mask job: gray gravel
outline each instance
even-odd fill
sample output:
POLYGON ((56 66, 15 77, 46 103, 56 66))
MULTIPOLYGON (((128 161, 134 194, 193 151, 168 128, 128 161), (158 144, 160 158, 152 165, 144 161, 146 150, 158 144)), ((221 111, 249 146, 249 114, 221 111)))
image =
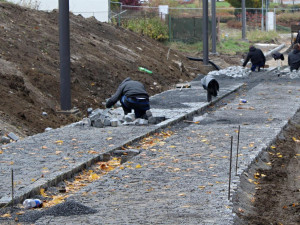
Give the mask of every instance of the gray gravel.
MULTIPOLYGON (((255 87, 243 95, 223 104, 223 106, 200 117, 198 123, 180 123, 171 128, 165 128, 170 124, 187 119, 192 119, 193 114, 200 111, 209 106, 205 101, 206 95, 199 81, 191 82, 192 89, 172 90, 155 96, 151 99, 152 113, 156 116, 166 116, 167 120, 155 126, 88 128, 65 127, 34 136, 2 147, 0 170, 0 176, 3 181, 0 185, 2 202, 9 199, 10 195, 10 168, 14 169, 17 183, 16 194, 19 198, 26 197, 31 191, 64 174, 94 158, 98 157, 103 153, 116 149, 125 144, 159 130, 159 128, 170 129, 175 133, 163 142, 165 143, 146 150, 125 164, 125 169, 117 168, 100 179, 69 198, 71 202, 85 206, 90 215, 74 215, 71 210, 62 217, 60 213, 44 214, 43 209, 39 212, 42 216, 32 216, 37 220, 35 224, 233 224, 232 204, 231 199, 239 183, 239 176, 233 176, 232 189, 230 200, 228 200, 228 179, 230 140, 230 136, 234 136, 234 145, 236 145, 236 130, 240 124, 241 130, 240 149, 241 153, 238 170, 238 175, 245 171, 261 151, 273 141, 287 122, 299 108, 299 79, 292 80, 287 78, 276 77, 270 72, 253 74, 270 80, 255 87), (247 104, 239 105, 240 98, 247 99, 247 104), (143 167, 138 169, 134 167, 139 164, 143 167), (157 100, 162 97, 164 104, 157 100), (97 151, 97 155, 89 153, 97 151), (59 140, 64 142, 55 142, 59 140)), ((241 86, 242 79, 235 80, 229 79, 220 80, 221 87, 219 99, 241 86)))
POLYGON ((126 164, 124 169, 116 169, 91 185, 83 189, 75 195, 71 199, 97 210, 98 212, 83 219, 79 216, 66 217, 49 217, 39 219, 36 224, 82 224, 86 222, 90 223, 101 219, 97 224, 217 224, 232 224, 234 219, 232 197, 239 183, 239 175, 248 168, 263 148, 271 144, 288 120, 299 109, 299 83, 289 83, 284 81, 280 84, 262 83, 243 96, 249 102, 240 106, 238 97, 224 107, 205 115, 199 124, 185 124, 181 123, 171 128, 174 133, 171 137, 165 140, 163 145, 154 146, 151 150, 146 150, 126 164), (241 126, 240 151, 240 157, 238 167, 238 176, 235 176, 235 169, 232 173, 233 178, 230 199, 228 201, 228 181, 230 137, 234 136, 234 146, 236 146, 238 124, 241 126), (206 120, 210 120, 210 124, 201 124, 206 120), (138 169, 134 167, 139 164, 143 167, 138 169), (292 98, 294 104, 289 104, 292 98))

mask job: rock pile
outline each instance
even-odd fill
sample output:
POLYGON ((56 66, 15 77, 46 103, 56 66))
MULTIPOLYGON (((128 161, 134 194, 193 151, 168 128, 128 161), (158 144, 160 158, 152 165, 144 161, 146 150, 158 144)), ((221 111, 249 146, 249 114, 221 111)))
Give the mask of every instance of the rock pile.
POLYGON ((212 71, 207 74, 210 75, 216 76, 223 75, 229 76, 235 78, 239 78, 248 77, 251 72, 252 71, 248 68, 246 68, 239 66, 233 66, 217 71, 212 71))
POLYGON ((109 126, 115 127, 129 125, 141 125, 156 124, 156 118, 152 116, 152 114, 150 110, 149 109, 146 113, 147 117, 145 119, 139 118, 135 118, 135 117, 134 113, 130 113, 124 116, 116 111, 115 110, 107 109, 98 109, 100 108, 93 110, 92 109, 88 109, 88 117, 84 118, 83 119, 83 120, 76 123, 74 123, 68 126, 83 126, 87 127, 90 126, 94 127, 101 128, 109 126))

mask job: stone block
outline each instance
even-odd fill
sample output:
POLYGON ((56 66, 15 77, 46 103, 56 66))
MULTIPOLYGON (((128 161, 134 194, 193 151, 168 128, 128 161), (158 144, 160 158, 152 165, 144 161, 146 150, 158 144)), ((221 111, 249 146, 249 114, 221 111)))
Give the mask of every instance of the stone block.
POLYGON ((124 120, 127 122, 133 122, 134 120, 130 114, 128 114, 124 116, 124 120))
POLYGON ((102 128, 104 127, 104 125, 101 119, 100 118, 96 119, 98 120, 92 121, 92 125, 93 127, 102 128))
POLYGON ((114 118, 113 120, 112 118, 110 122, 112 127, 116 127, 120 124, 118 123, 119 121, 118 120, 114 118))
POLYGON ((82 123, 83 126, 91 126, 91 122, 90 118, 83 118, 82 123))
POLYGON ((46 130, 44 131, 49 131, 53 129, 53 128, 48 127, 44 129, 46 130))
POLYGON ((10 132, 7 136, 13 140, 16 141, 20 140, 19 139, 19 137, 12 132, 10 132))
POLYGON ((2 136, 0 140, 1 144, 5 144, 10 143, 10 141, 11 139, 5 136, 2 136))
POLYGON ((104 126, 111 126, 111 120, 108 118, 104 118, 104 120, 102 120, 104 126))

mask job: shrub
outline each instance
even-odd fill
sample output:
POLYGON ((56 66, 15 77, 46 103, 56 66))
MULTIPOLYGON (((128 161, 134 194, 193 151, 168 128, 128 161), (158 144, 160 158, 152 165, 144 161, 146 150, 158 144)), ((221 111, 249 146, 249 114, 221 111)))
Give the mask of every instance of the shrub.
POLYGON ((242 22, 240 21, 234 20, 230 20, 227 22, 227 26, 231 28, 240 29, 242 28, 242 22))
POLYGON ((284 24, 291 23, 295 23, 300 21, 300 14, 298 13, 283 13, 279 15, 278 14, 276 18, 278 23, 282 23, 284 24))
POLYGON ((165 23, 159 19, 161 18, 155 17, 151 18, 146 18, 140 19, 142 18, 130 19, 125 22, 127 23, 122 23, 122 26, 133 31, 137 33, 143 34, 156 40, 160 41, 164 41, 168 39, 169 38, 168 33, 168 26, 164 24, 165 23))

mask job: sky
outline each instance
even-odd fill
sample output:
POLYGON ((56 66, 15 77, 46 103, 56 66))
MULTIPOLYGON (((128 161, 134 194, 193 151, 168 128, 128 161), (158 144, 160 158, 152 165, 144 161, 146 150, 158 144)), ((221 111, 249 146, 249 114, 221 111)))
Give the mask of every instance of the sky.
MULTIPOLYGON (((108 19, 108 0, 69 0, 69 4, 70 10, 76 14, 79 12, 85 17, 95 16, 98 20, 103 21, 103 22, 108 19)), ((58 4, 59 0, 37 0, 36 1, 40 3, 39 10, 48 10, 52 11, 54 9, 58 9, 58 4)), ((19 0, 8 0, 11 2, 15 3, 19 3, 21 1, 19 0)), ((30 0, 24 0, 26 1, 24 2, 30 2, 30 0)), ((35 0, 32 0, 31 1, 31 2, 35 3, 35 0)))

